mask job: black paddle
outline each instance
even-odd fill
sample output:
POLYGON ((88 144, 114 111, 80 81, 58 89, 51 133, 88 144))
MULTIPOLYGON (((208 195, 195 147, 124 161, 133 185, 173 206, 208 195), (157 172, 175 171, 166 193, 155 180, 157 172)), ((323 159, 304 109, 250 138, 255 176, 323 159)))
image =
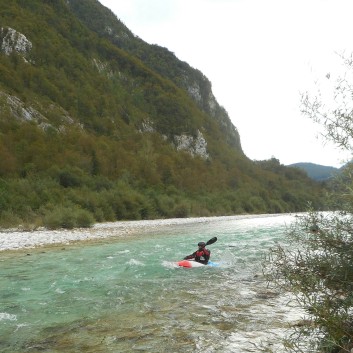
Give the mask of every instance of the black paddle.
POLYGON ((206 246, 209 245, 210 245, 216 242, 217 241, 217 237, 214 237, 212 238, 206 242, 206 246))

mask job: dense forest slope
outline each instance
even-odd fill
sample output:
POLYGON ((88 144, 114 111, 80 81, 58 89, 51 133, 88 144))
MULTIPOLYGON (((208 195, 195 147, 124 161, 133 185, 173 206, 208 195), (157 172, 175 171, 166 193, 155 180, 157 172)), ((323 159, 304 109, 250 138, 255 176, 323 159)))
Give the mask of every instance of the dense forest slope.
POLYGON ((304 210, 308 200, 318 208, 323 207, 321 186, 313 181, 302 171, 282 166, 277 159, 255 162, 248 159, 242 151, 239 134, 231 122, 225 109, 219 105, 212 93, 211 83, 201 72, 180 61, 167 49, 148 44, 134 35, 110 11, 95 0, 14 0, 10 1, 0 0, 0 217, 0 225, 5 226, 18 224, 72 227, 78 225, 88 225, 95 221, 107 221, 119 219, 221 215, 240 213, 272 213, 304 210))

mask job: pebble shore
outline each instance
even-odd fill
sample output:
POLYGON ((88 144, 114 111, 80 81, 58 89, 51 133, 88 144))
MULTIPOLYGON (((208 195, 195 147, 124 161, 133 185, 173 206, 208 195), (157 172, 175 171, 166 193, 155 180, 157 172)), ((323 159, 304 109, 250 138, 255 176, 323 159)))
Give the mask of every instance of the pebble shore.
POLYGON ((166 226, 193 223, 203 223, 224 217, 202 217, 200 218, 192 218, 153 220, 129 221, 124 221, 104 223, 99 223, 90 228, 84 228, 65 230, 66 229, 55 230, 39 229, 32 231, 25 231, 18 229, 4 230, 0 230, 0 251, 11 250, 28 249, 47 245, 64 244, 80 241, 96 240, 114 237, 122 237, 141 233, 166 226))

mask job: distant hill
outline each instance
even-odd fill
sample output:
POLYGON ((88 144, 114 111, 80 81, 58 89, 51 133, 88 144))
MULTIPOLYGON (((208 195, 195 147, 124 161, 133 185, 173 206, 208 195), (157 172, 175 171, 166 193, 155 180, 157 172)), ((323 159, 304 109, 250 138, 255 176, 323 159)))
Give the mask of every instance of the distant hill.
POLYGON ((288 165, 289 167, 293 167, 301 169, 305 171, 310 178, 315 180, 318 181, 324 181, 329 179, 336 175, 339 171, 339 169, 331 166, 325 166, 312 163, 296 163, 294 164, 288 165))

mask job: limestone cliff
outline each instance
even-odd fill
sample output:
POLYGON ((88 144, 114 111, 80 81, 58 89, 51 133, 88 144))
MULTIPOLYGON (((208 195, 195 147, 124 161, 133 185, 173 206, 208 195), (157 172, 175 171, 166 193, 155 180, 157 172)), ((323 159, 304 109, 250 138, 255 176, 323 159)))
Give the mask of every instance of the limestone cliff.
POLYGON ((9 55, 13 52, 16 52, 20 54, 24 57, 29 53, 32 48, 32 43, 27 39, 25 35, 19 32, 12 28, 8 27, 0 27, 0 34, 1 52, 6 53, 4 54, 9 55))

